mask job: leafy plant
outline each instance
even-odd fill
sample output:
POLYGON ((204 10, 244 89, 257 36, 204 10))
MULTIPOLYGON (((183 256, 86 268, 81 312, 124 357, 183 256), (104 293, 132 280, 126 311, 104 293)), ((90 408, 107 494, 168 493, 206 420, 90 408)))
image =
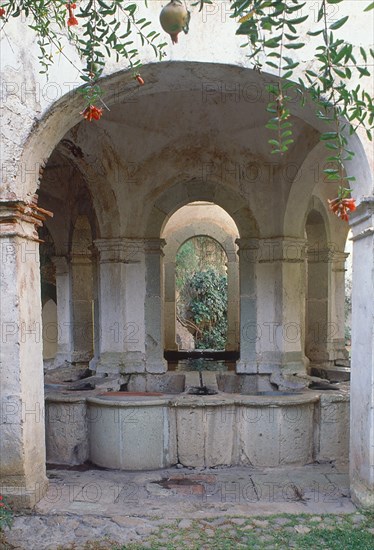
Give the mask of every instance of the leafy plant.
POLYGON ((213 269, 208 269, 207 271, 197 272, 192 277, 187 286, 186 292, 189 296, 189 300, 186 306, 187 311, 187 315, 199 329, 195 336, 196 349, 225 349, 227 330, 227 275, 221 275, 213 269))
POLYGON ((180 248, 176 257, 177 314, 181 319, 192 321, 192 325, 196 327, 194 335, 196 349, 225 349, 227 333, 227 296, 226 255, 221 245, 213 239, 207 236, 199 236, 188 240, 180 248))
POLYGON ((3 532, 5 527, 11 528, 13 524, 13 513, 11 508, 7 501, 7 500, 4 496, 0 495, 0 533, 3 532))

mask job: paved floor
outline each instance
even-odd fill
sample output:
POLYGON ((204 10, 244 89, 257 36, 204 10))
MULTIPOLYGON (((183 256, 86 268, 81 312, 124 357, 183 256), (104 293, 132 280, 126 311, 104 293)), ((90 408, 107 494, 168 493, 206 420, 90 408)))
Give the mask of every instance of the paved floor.
POLYGON ((320 515, 328 513, 341 514, 356 512, 356 508, 350 500, 347 470, 346 465, 322 464, 301 467, 258 470, 240 467, 198 470, 179 468, 148 472, 131 472, 100 470, 75 471, 58 469, 49 470, 50 486, 47 494, 38 504, 33 514, 16 518, 13 529, 6 536, 14 548, 36 550, 67 548, 68 543, 75 542, 77 548, 83 548, 84 542, 106 536, 123 544, 130 541, 140 541, 167 522, 178 518, 182 521, 201 520, 231 516, 239 517, 264 516, 287 513, 320 515))

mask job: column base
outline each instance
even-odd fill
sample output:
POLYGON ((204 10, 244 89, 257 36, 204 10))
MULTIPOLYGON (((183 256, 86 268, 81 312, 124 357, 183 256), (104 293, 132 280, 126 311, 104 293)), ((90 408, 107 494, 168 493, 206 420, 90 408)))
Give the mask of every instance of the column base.
POLYGON ((295 374, 306 374, 306 360, 301 352, 288 352, 284 353, 272 352, 267 352, 257 356, 256 360, 249 360, 239 359, 236 365, 236 373, 259 374, 272 374, 276 373, 295 374))
POLYGON ((369 487, 360 480, 356 478, 351 472, 350 488, 352 501, 357 505, 366 509, 374 510, 374 485, 371 487, 369 487))
POLYGON ((91 352, 72 352, 71 357, 71 363, 87 363, 92 359, 93 353, 91 352))
POLYGON ((159 360, 157 361, 146 361, 146 372, 155 374, 159 374, 166 373, 168 369, 168 365, 166 360, 159 360))
POLYGON ((70 354, 69 356, 64 354, 63 355, 58 354, 53 358, 49 359, 45 359, 43 360, 43 364, 44 370, 52 370, 58 368, 62 368, 67 367, 71 365, 70 354))
POLYGON ((177 343, 174 344, 165 346, 165 351, 168 352, 170 351, 173 352, 179 351, 179 347, 177 343))
POLYGON ((141 352, 104 352, 96 361, 96 374, 109 374, 113 375, 118 374, 145 373, 146 369, 145 355, 141 352))
POLYGON ((0 493, 6 497, 12 509, 19 511, 32 509, 47 493, 49 482, 47 477, 43 476, 35 483, 29 486, 17 476, 16 480, 13 476, 6 476, 0 480, 0 493))
POLYGON ((239 374, 257 374, 258 372, 258 366, 256 361, 254 360, 249 360, 247 361, 243 359, 239 359, 236 364, 236 373, 239 374))

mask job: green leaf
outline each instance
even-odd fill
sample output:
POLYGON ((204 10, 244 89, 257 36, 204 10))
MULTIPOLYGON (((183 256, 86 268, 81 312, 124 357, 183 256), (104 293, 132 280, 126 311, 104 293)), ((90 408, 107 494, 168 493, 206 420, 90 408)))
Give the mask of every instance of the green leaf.
POLYGON ((325 147, 331 150, 338 150, 339 148, 339 146, 337 144, 329 142, 327 142, 326 144, 325 142, 325 147))
POLYGON ((324 32, 324 31, 322 28, 321 30, 315 31, 308 31, 307 34, 311 36, 316 36, 324 32))
POLYGON ((320 139, 323 140, 337 139, 338 137, 338 136, 337 132, 326 132, 322 134, 321 133, 320 139))
POLYGON ((292 24, 299 24, 307 20, 309 16, 310 15, 308 15, 293 19, 289 19, 288 22, 292 24))
POLYGON ((363 58, 366 63, 367 61, 367 55, 365 49, 362 47, 360 47, 360 51, 363 58))
POLYGON ((339 76, 342 78, 346 78, 346 74, 345 72, 341 70, 336 68, 337 67, 333 67, 334 72, 339 76))
POLYGON ((373 2, 367 6, 364 10, 366 12, 374 9, 374 2, 373 2))
POLYGON ((277 69, 279 68, 278 65, 270 61, 266 61, 266 64, 271 67, 277 69))
POLYGON ((349 18, 349 16, 346 16, 331 24, 329 28, 332 30, 336 30, 342 27, 346 22, 349 18))
POLYGON ((278 36, 278 37, 267 40, 263 42, 264 47, 271 48, 278 48, 279 46, 279 42, 281 38, 281 36, 278 36))
POLYGON ((360 79, 363 76, 371 76, 369 71, 365 68, 364 68, 357 66, 357 69, 360 74, 360 79))
POLYGON ((288 43, 290 44, 285 44, 285 48, 290 49, 299 49, 304 47, 305 45, 305 43, 288 43))

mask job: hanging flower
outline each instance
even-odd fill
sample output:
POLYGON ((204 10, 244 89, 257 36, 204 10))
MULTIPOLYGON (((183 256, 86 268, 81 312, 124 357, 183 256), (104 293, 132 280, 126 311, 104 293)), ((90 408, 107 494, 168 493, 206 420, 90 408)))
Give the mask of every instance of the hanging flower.
POLYGON ((93 105, 88 105, 84 111, 80 113, 86 120, 90 121, 94 120, 98 120, 101 118, 103 110, 102 108, 97 108, 97 107, 93 105))
POLYGON ((74 14, 73 10, 76 9, 76 3, 67 3, 66 6, 67 9, 69 14, 69 17, 67 21, 67 25, 69 26, 73 26, 78 25, 78 21, 74 14))
POLYGON ((143 86, 145 83, 143 79, 140 75, 141 74, 136 74, 134 78, 135 78, 140 86, 143 86))
POLYGON ((6 12, 6 10, 2 7, 0 7, 0 17, 4 17, 4 16, 6 12))
POLYGON ((344 221, 349 221, 349 213, 356 209, 355 199, 351 198, 344 198, 338 197, 332 200, 328 200, 330 210, 344 221))
POLYGON ((78 21, 75 16, 71 16, 68 18, 67 25, 69 26, 73 26, 78 25, 78 21))
POLYGON ((78 21, 75 16, 71 16, 68 18, 67 25, 69 26, 73 26, 78 25, 78 21))

